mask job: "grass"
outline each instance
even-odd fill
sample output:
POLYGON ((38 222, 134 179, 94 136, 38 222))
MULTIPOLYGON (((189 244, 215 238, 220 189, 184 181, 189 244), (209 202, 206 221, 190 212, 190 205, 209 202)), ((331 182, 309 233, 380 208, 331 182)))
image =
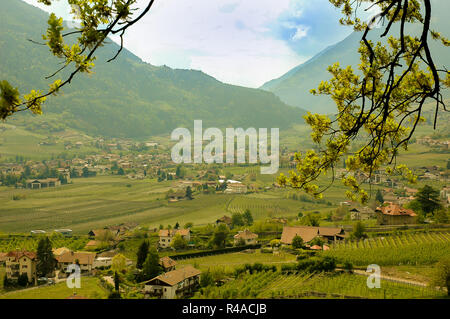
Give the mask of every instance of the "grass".
MULTIPOLYGON (((0 299, 65 299, 73 295, 74 290, 67 287, 66 282, 62 282, 51 286, 47 286, 27 289, 25 290, 10 292, 4 294, 0 294, 0 299)), ((92 277, 81 277, 81 289, 75 289, 77 296, 81 296, 90 299, 103 299, 107 298, 108 294, 107 290, 101 287, 98 278, 92 277)))

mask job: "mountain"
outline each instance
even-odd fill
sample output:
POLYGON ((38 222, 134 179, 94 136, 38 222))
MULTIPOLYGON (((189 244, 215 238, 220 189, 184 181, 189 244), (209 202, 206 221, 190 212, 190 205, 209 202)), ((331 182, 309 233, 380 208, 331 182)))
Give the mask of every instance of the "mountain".
MULTIPOLYGON (((310 93, 310 89, 317 88, 321 81, 328 80, 332 77, 327 71, 328 67, 336 62, 340 63, 341 67, 352 65, 355 70, 360 62, 358 50, 362 35, 360 32, 354 32, 342 41, 327 48, 306 62, 294 68, 279 78, 269 81, 260 88, 274 93, 281 98, 282 101, 290 105, 297 106, 309 111, 319 113, 336 113, 336 107, 332 99, 327 96, 314 96, 310 93)), ((447 0, 433 0, 433 28, 439 31, 445 36, 449 37, 448 31, 450 26, 449 20, 446 13, 450 11, 450 2, 447 0)), ((450 56, 448 50, 439 43, 433 41, 432 48, 434 56, 439 66, 450 66, 450 56)), ((375 29, 371 31, 369 38, 374 41, 380 41, 380 36, 383 29, 375 29)), ((410 25, 408 29, 412 32, 418 32, 417 25, 410 25)))
MULTIPOLYGON (((270 92, 225 84, 202 72, 191 70, 177 70, 166 67, 156 67, 146 63, 125 49, 117 59, 110 63, 104 62, 114 55, 119 46, 114 43, 109 43, 98 51, 94 73, 90 75, 78 75, 69 86, 63 88, 63 94, 49 98, 45 104, 44 115, 33 120, 43 121, 50 126, 63 126, 79 130, 91 135, 140 138, 169 132, 177 127, 192 127, 194 119, 202 119, 204 127, 268 127, 287 128, 293 124, 302 122, 304 111, 287 105, 270 92)), ((19 0, 4 0, 0 13, 0 80, 6 79, 14 86, 25 92, 35 88, 45 90, 48 86, 48 81, 43 78, 59 68, 59 60, 52 56, 47 47, 31 43, 28 39, 39 40, 45 31, 48 14, 19 0)), ((24 113, 12 117, 30 123, 32 115, 24 113)), ((55 79, 64 77, 58 75, 55 79)))

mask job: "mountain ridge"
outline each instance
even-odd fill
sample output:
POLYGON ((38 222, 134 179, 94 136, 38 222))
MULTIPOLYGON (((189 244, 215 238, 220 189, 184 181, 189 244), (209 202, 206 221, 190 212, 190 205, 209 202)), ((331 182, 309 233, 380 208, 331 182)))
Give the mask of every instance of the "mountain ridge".
MULTIPOLYGON (((44 107, 44 115, 40 117, 39 121, 57 122, 92 135, 139 138, 148 136, 168 133, 176 127, 191 127, 195 119, 201 119, 208 127, 273 127, 286 128, 303 121, 302 116, 304 112, 284 103, 272 93, 263 90, 241 87, 223 83, 201 71, 173 69, 165 66, 157 67, 145 62, 125 48, 115 61, 108 63, 104 62, 114 55, 119 46, 111 40, 109 44, 99 49, 95 63, 94 73, 90 75, 78 74, 69 86, 62 88, 62 95, 50 97, 44 107)), ((46 29, 47 13, 19 0, 7 0, 2 6, 0 16, 0 79, 5 79, 25 93, 31 89, 44 89, 49 86, 44 77, 54 72, 59 66, 60 61, 51 55, 47 47, 30 43, 27 39, 39 40, 46 29)), ((14 115, 13 118, 31 120, 32 114, 23 114, 14 115)), ((69 71, 65 71, 52 79, 63 78, 69 71)))

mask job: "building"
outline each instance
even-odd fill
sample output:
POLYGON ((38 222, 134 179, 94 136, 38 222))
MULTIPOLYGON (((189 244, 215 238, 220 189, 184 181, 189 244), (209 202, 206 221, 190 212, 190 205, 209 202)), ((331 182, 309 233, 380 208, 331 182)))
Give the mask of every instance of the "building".
POLYGON ((168 272, 158 276, 150 280, 145 283, 145 293, 151 296, 163 299, 173 299, 183 297, 192 294, 199 285, 200 276, 201 272, 195 268, 189 265, 181 269, 168 272))
POLYGON ((241 231, 240 231, 235 235, 234 236, 234 245, 238 245, 242 242, 246 245, 253 245, 257 244, 257 241, 258 235, 246 229, 247 230, 241 231))
POLYGON ((167 272, 175 270, 177 265, 176 261, 167 256, 160 258, 159 263, 165 272, 167 272))
POLYGON ((412 224, 416 224, 418 215, 412 210, 404 208, 398 205, 389 202, 387 206, 379 207, 376 210, 378 223, 381 225, 399 225, 412 224))
POLYGON ((316 238, 320 238, 329 241, 335 241, 344 239, 346 236, 345 230, 342 228, 322 227, 300 226, 292 227, 288 226, 284 226, 281 238, 281 244, 292 244, 292 241, 295 236, 300 236, 306 244, 316 238))
POLYGON ((35 252, 21 251, 12 251, 6 254, 6 259, 5 263, 6 269, 6 277, 10 280, 18 280, 19 276, 23 274, 26 274, 30 283, 37 281, 36 266, 37 256, 35 252))
POLYGON ((111 267, 112 263, 112 257, 97 257, 96 259, 95 257, 93 264, 93 268, 95 269, 103 267, 105 268, 107 267, 111 267))
POLYGON ((61 256, 56 256, 57 264, 57 268, 64 272, 67 272, 67 267, 72 264, 77 264, 80 266, 81 272, 91 273, 94 267, 94 262, 96 255, 95 253, 87 252, 76 252, 70 251, 59 255, 61 256))
POLYGON ((27 180, 26 183, 26 188, 33 189, 38 189, 52 187, 56 187, 61 186, 61 181, 57 178, 46 178, 48 179, 43 179, 27 180))
POLYGON ((235 183, 227 183, 227 187, 225 191, 225 193, 239 194, 243 194, 247 193, 247 187, 246 185, 239 182, 235 183))
POLYGON ((52 249, 53 253, 54 256, 57 257, 69 252, 70 252, 70 249, 69 249, 65 247, 60 247, 62 248, 56 248, 52 249))
POLYGON ((376 214, 375 211, 368 207, 364 207, 362 208, 354 208, 350 210, 351 220, 359 220, 363 221, 364 220, 368 220, 374 218, 376 218, 376 214))
POLYGON ((159 247, 164 248, 169 248, 174 237, 178 234, 182 236, 182 238, 188 242, 190 241, 190 230, 188 229, 172 229, 170 230, 164 229, 159 231, 159 247))
POLYGON ((231 226, 232 224, 232 218, 228 216, 224 215, 224 216, 216 220, 216 224, 219 225, 217 224, 223 223, 227 225, 227 226, 231 226))

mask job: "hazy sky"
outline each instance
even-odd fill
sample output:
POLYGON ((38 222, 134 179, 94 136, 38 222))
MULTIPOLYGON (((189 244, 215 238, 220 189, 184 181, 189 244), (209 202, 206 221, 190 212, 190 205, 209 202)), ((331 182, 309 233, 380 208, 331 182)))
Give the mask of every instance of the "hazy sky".
MULTIPOLYGON (((352 31, 347 28, 340 26, 338 22, 341 13, 326 0, 157 0, 151 12, 126 34, 125 47, 145 61, 154 65, 166 65, 173 68, 194 69, 201 70, 223 82, 252 87, 258 87, 270 80, 280 76, 328 46, 341 40, 352 31)), ((69 10, 65 0, 60 0, 51 10, 64 18, 68 17, 69 10)), ((23 0, 35 5, 37 0, 23 0)), ((144 5, 147 0, 138 0, 144 5)), ((39 5, 48 11, 47 7, 39 5)))

